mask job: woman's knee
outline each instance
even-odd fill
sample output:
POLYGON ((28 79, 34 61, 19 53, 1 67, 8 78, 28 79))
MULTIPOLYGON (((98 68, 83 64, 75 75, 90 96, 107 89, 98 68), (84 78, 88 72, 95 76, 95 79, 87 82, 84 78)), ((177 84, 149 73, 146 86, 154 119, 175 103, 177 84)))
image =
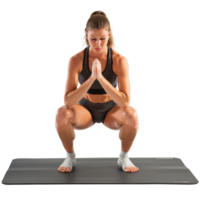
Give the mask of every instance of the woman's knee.
POLYGON ((129 123, 133 125, 133 126, 138 125, 138 113, 137 112, 133 107, 129 106, 130 107, 125 108, 123 112, 123 113, 125 116, 127 122, 131 122, 129 123))
POLYGON ((66 106, 63 106, 59 108, 56 113, 56 121, 57 125, 63 125, 63 124, 68 122, 69 118, 71 118, 73 115, 73 110, 69 109, 71 108, 66 108, 66 106))

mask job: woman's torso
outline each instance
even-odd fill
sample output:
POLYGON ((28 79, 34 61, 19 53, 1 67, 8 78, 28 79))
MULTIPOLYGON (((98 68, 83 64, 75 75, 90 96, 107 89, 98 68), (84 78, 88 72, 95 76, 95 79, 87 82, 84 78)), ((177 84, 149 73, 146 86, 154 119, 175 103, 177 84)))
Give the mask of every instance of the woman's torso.
MULTIPOLYGON (((101 95, 85 93, 84 98, 94 103, 103 103, 112 100, 108 94, 99 94, 101 95)), ((113 64, 112 68, 115 74, 118 75, 118 71, 117 71, 119 64, 118 66, 120 54, 116 52, 116 51, 112 49, 113 60, 113 64)), ((78 72, 79 74, 82 70, 83 64, 84 53, 84 50, 83 50, 77 54, 78 64, 78 72)), ((107 61, 107 57, 99 59, 101 63, 102 68, 101 71, 103 72, 105 70, 107 61)), ((93 62, 95 58, 94 57, 90 57, 90 54, 89 56, 89 68, 91 73, 92 71, 92 60, 93 62)))

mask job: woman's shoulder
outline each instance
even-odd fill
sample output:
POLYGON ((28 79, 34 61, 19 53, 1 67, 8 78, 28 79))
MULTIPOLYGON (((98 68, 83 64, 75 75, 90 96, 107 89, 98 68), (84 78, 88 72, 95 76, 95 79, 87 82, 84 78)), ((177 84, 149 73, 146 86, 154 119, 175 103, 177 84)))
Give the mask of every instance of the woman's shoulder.
POLYGON ((112 48, 113 56, 114 58, 119 60, 120 59, 124 58, 124 56, 119 53, 112 48))
POLYGON ((72 56, 72 57, 78 61, 79 60, 83 58, 84 53, 84 49, 80 51, 72 56))

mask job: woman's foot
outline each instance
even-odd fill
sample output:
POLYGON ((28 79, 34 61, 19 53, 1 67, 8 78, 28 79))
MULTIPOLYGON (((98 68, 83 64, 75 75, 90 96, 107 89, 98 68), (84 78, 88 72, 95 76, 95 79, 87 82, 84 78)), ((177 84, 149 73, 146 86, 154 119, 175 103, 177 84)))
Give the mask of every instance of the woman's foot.
POLYGON ((58 171, 65 173, 66 172, 71 172, 73 168, 73 166, 77 165, 76 164, 76 162, 75 158, 66 157, 63 163, 59 166, 58 171))
POLYGON ((119 166, 121 166, 124 171, 127 172, 135 172, 139 170, 140 169, 136 167, 131 161, 128 157, 123 157, 125 158, 119 158, 117 162, 119 166))
POLYGON ((134 166, 129 166, 131 167, 125 167, 125 171, 128 172, 132 172, 130 173, 135 172, 136 172, 140 169, 134 166))
POLYGON ((58 171, 66 173, 64 172, 71 172, 71 169, 68 167, 60 166, 58 169, 58 171))

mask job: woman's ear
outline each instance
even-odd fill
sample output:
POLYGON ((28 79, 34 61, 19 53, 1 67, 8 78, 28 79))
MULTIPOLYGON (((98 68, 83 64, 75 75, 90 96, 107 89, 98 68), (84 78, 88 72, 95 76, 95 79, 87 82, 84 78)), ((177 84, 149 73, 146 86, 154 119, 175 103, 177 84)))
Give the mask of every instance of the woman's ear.
POLYGON ((86 30, 85 33, 86 39, 89 39, 87 38, 88 36, 86 30))

